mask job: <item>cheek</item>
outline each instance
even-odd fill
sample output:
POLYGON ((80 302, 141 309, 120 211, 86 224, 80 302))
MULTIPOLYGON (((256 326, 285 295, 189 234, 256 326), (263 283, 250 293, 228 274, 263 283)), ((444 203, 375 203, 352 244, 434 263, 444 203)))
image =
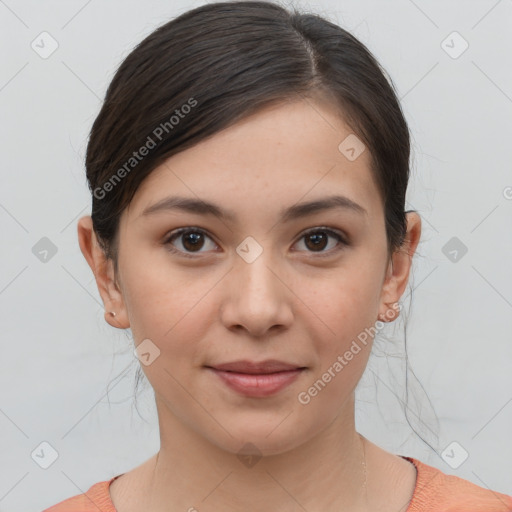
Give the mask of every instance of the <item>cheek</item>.
POLYGON ((132 333, 136 345, 146 343, 157 357, 147 365, 141 360, 141 367, 155 391, 159 392, 166 390, 164 394, 178 401, 182 399, 180 382, 184 382, 190 369, 199 362, 202 351, 201 340, 205 339, 207 332, 207 326, 212 324, 208 318, 206 309, 208 301, 203 284, 194 279, 186 279, 177 274, 172 274, 153 267, 126 274, 126 299, 132 333))
POLYGON ((314 350, 317 354, 316 365, 302 390, 302 395, 297 397, 300 407, 305 407, 304 414, 311 415, 324 421, 330 421, 331 415, 336 413, 355 389, 366 368, 372 347, 376 318, 374 314, 377 303, 374 290, 371 285, 372 280, 358 282, 359 286, 349 286, 348 282, 332 283, 320 293, 315 294, 315 303, 311 308, 322 321, 311 319, 317 327, 309 335, 314 344, 314 350))
POLYGON ((309 312, 311 325, 315 325, 314 331, 308 334, 314 345, 314 350, 317 355, 317 365, 308 382, 313 388, 301 390, 306 392, 305 399, 309 398, 314 407, 308 408, 308 414, 314 410, 316 414, 323 415, 321 404, 330 404, 334 407, 341 405, 355 388, 365 370, 371 351, 377 318, 380 290, 376 285, 379 281, 375 271, 363 266, 339 272, 339 277, 324 281, 324 286, 309 295, 311 301, 306 303, 315 314, 309 312))
MULTIPOLYGON (((362 264, 354 268, 341 269, 337 275, 323 281, 323 285, 314 291, 308 291, 305 302, 323 326, 326 334, 325 339, 330 340, 329 345, 335 345, 338 350, 342 348, 360 333, 374 326, 377 320, 378 309, 381 289, 377 286, 381 276, 368 266, 362 264), (337 340, 333 344, 332 340, 337 340)), ((306 293, 303 289, 302 294, 306 293)))
POLYGON ((196 272, 179 270, 170 264, 163 250, 151 261, 150 255, 136 254, 130 260, 126 260, 123 275, 123 292, 130 319, 131 328, 136 340, 151 336, 163 340, 173 337, 173 333, 182 329, 182 325, 187 324, 190 328, 190 317, 200 303, 206 299, 205 295, 206 291, 214 286, 215 281, 206 275, 202 276, 200 269, 196 272), (136 331, 139 335, 135 336, 136 331))
POLYGON ((190 377, 189 373, 194 368, 203 364, 207 348, 206 343, 218 309, 212 302, 215 298, 215 286, 220 284, 218 276, 201 276, 199 272, 192 274, 154 265, 135 269, 126 272, 126 296, 131 328, 136 346, 148 338, 157 348, 158 358, 148 366, 141 365, 146 376, 156 391, 166 389, 165 395, 181 401, 181 386, 176 382, 186 382, 190 377))

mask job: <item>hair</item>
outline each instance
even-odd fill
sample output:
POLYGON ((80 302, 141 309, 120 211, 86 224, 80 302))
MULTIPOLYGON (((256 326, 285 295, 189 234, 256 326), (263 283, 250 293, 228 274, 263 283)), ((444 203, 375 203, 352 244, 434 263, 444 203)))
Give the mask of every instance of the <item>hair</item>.
MULTIPOLYGON (((146 177, 169 157, 198 143, 265 107, 286 102, 308 98, 327 101, 369 150, 371 161, 371 173, 383 201, 388 257, 403 248, 407 230, 405 203, 409 174, 410 139, 408 127, 395 92, 395 86, 372 54, 359 40, 339 26, 315 14, 303 13, 267 1, 235 1, 210 3, 188 11, 157 28, 138 44, 118 67, 108 88, 101 109, 92 126, 86 153, 86 175, 92 195, 92 225, 105 255, 113 261, 117 276, 118 226, 121 215, 146 177)), ((143 374, 138 367, 136 387, 143 374)))

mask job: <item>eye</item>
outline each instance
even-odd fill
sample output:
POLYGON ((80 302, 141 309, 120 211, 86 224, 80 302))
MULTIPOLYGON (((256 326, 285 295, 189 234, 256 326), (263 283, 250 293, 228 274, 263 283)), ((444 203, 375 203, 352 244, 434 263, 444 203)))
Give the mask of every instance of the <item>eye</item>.
MULTIPOLYGON (((183 256, 194 258, 193 253, 201 253, 213 249, 217 246, 203 229, 191 227, 177 229, 170 233, 163 243, 172 253, 178 253, 183 256), (177 247, 174 245, 175 239, 179 242, 177 247), (210 240, 210 246, 208 249, 208 244, 204 240, 210 240), (200 251, 206 246, 206 251, 200 251)), ((345 246, 349 245, 341 234, 329 228, 324 227, 320 227, 308 231, 302 234, 299 241, 305 240, 305 244, 306 248, 311 249, 307 252, 320 253, 320 256, 329 255, 340 250, 345 246), (327 250, 323 250, 329 245, 329 238, 337 240, 338 244, 334 244, 334 247, 327 250)))
POLYGON ((189 227, 187 228, 181 228, 171 233, 164 241, 164 245, 168 246, 169 250, 174 253, 179 253, 186 257, 195 257, 190 254, 192 253, 199 253, 201 248, 205 247, 205 238, 211 240, 214 246, 217 246, 213 241, 203 230, 198 228, 189 227), (176 238, 181 246, 177 248, 172 244, 176 238))
POLYGON ((321 256, 326 256, 338 251, 348 244, 343 236, 339 233, 331 229, 323 227, 314 229, 302 234, 299 241, 305 240, 305 246, 309 249, 313 250, 308 252, 320 253, 321 256), (334 244, 334 248, 324 250, 329 244, 329 238, 333 238, 337 240, 338 244, 334 244))

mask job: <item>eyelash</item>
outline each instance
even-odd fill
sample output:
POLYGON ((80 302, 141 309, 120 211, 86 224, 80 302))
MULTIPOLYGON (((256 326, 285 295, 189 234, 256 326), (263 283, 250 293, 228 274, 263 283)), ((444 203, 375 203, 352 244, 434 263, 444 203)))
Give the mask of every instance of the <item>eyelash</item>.
MULTIPOLYGON (((335 248, 328 251, 321 251, 316 253, 313 251, 306 251, 317 255, 317 257, 324 257, 329 256, 343 249, 343 246, 348 246, 349 244, 341 233, 326 227, 318 227, 302 233, 298 238, 297 242, 309 235, 317 233, 324 233, 335 238, 341 245, 339 245, 335 248)), ((184 228, 180 228, 170 233, 168 237, 166 237, 163 243, 171 253, 175 253, 188 258, 197 258, 198 256, 179 250, 172 246, 172 242, 181 235, 189 232, 202 234, 211 239, 211 238, 202 228, 189 227, 184 228)))

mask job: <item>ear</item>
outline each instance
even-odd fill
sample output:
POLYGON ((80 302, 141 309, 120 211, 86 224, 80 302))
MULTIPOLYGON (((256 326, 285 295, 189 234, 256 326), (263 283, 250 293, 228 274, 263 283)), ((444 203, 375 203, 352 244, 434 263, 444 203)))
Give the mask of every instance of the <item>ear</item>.
POLYGON ((125 329, 130 326, 128 318, 127 312, 122 293, 115 281, 115 275, 113 261, 107 258, 98 241, 92 225, 92 220, 90 216, 86 216, 79 219, 77 229, 80 248, 82 253, 93 271, 99 292, 105 307, 105 320, 114 327, 125 329), (112 311, 116 313, 115 317, 109 313, 112 311))
POLYGON ((392 255, 386 273, 381 295, 381 303, 379 307, 379 317, 391 321, 395 320, 399 314, 399 310, 394 308, 390 308, 390 305, 398 302, 404 291, 407 285, 413 257, 421 237, 421 219, 417 213, 413 212, 406 213, 407 223, 407 233, 402 247, 392 255))

